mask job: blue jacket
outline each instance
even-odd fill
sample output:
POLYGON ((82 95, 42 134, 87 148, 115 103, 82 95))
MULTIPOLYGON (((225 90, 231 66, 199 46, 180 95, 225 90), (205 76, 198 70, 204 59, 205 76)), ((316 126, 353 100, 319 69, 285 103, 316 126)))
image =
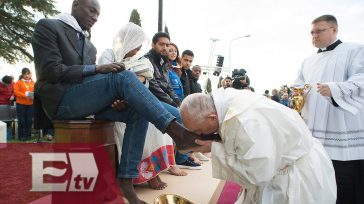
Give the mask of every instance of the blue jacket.
POLYGON ((182 84, 179 77, 176 72, 175 72, 171 70, 168 71, 169 76, 172 86, 172 87, 174 91, 177 95, 181 101, 182 101, 184 97, 183 88, 182 84))

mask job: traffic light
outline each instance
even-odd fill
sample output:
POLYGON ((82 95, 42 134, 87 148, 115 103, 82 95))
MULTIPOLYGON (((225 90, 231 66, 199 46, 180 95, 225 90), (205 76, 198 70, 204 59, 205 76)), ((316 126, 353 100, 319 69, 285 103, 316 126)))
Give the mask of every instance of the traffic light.
POLYGON ((225 56, 218 55, 217 58, 217 62, 216 66, 219 67, 223 67, 224 57, 225 56))
POLYGON ((222 68, 215 68, 215 70, 213 74, 215 76, 219 76, 222 70, 222 68))

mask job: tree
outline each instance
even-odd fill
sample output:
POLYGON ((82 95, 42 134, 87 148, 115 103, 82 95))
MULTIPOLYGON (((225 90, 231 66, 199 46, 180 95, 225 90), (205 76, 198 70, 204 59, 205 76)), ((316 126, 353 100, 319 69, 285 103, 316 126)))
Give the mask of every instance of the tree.
POLYGON ((211 93, 212 89, 211 81, 210 78, 208 78, 206 84, 205 92, 206 94, 211 93))
POLYGON ((158 15, 158 32, 161 31, 162 31, 163 19, 163 0, 159 0, 158 15))
POLYGON ((27 48, 30 44, 36 21, 35 16, 40 13, 44 15, 45 17, 54 15, 60 13, 55 9, 53 0, 25 0, 21 1, 17 0, 7 0, 5 1, 0 1, 0 57, 4 59, 8 63, 13 64, 21 60, 28 62, 33 61, 33 56, 28 52, 27 48))
POLYGON ((140 16, 137 10, 138 9, 133 9, 130 16, 129 22, 131 22, 137 25, 141 26, 141 21, 140 16))
POLYGON ((217 89, 218 88, 222 87, 221 81, 222 82, 224 78, 221 76, 220 75, 219 80, 217 85, 217 89))
POLYGON ((165 23, 164 32, 169 34, 169 31, 167 25, 165 23))

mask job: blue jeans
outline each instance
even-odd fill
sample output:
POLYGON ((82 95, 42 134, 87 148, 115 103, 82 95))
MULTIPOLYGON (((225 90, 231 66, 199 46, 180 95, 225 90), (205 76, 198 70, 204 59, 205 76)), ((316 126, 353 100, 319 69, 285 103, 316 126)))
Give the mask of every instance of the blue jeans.
POLYGON ((175 118, 141 82, 137 78, 135 74, 129 71, 123 71, 118 73, 102 74, 98 74, 84 78, 82 83, 74 85, 65 92, 55 116, 56 119, 73 119, 82 118, 94 114, 96 119, 104 120, 117 121, 126 123, 126 128, 124 136, 122 153, 118 175, 119 178, 134 178, 138 177, 138 171, 137 167, 142 157, 145 139, 148 126, 148 121, 152 123, 163 133, 168 126, 175 118), (128 102, 130 108, 120 111, 115 110, 111 108, 111 104, 118 99, 122 99, 128 102))
POLYGON ((31 134, 33 117, 34 111, 33 105, 25 105, 17 103, 16 105, 16 109, 18 121, 18 130, 19 140, 23 140, 22 141, 31 139, 31 134))

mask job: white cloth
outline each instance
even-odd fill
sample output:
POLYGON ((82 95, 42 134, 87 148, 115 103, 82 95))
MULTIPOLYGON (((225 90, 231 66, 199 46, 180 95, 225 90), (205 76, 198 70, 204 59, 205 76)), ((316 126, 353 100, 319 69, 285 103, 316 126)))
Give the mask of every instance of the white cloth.
POLYGON ((73 28, 77 31, 81 33, 86 37, 90 36, 89 35, 88 31, 84 30, 82 30, 82 29, 79 25, 77 21, 71 14, 66 13, 62 13, 55 18, 58 19, 67 24, 73 28))
POLYGON ((212 151, 212 169, 213 177, 234 182, 242 185, 245 189, 236 203, 251 204, 255 203, 270 204, 274 203, 285 204, 334 204, 336 200, 336 186, 334 170, 330 159, 321 144, 311 136, 310 132, 298 113, 280 104, 249 91, 227 88, 212 93, 219 120, 219 133, 223 142, 213 142, 212 151))
MULTIPOLYGON (((152 123, 149 123, 143 151, 142 160, 146 158, 150 157, 151 154, 157 150, 162 146, 171 145, 173 145, 173 141, 171 137, 167 134, 164 134, 159 131, 152 123)), ((125 123, 117 122, 115 122, 114 129, 114 135, 117 146, 119 158, 119 162, 123 143, 124 136, 126 125, 125 123)), ((164 159, 164 161, 168 161, 168 159, 164 159)))
MULTIPOLYGON (((150 61, 150 60, 144 57, 143 57, 139 59, 133 58, 127 58, 120 61, 120 62, 124 63, 126 70, 129 70, 133 72, 137 75, 140 76, 144 76, 148 81, 153 78, 153 75, 154 71, 153 66, 150 61)), ((113 50, 112 49, 108 49, 103 52, 98 61, 98 64, 103 64, 117 62, 115 54, 113 50)))
POLYGON ((147 42, 148 40, 144 31, 141 27, 133 23, 129 22, 118 31, 113 40, 112 49, 115 54, 116 59, 116 63, 122 61, 128 52, 132 51, 132 50, 141 46, 144 44, 148 44, 147 42))
POLYGON ((134 56, 125 58, 126 55, 131 51, 141 46, 147 42, 147 39, 144 30, 139 26, 133 23, 129 22, 118 31, 113 40, 112 49, 108 49, 103 52, 98 61, 98 64, 103 64, 117 62, 124 62, 126 69, 135 72, 139 76, 144 76, 148 81, 153 78, 154 68, 150 61, 144 57, 138 59, 134 56))
POLYGON ((344 161, 351 160, 364 160, 364 60, 364 46, 350 43, 340 43, 334 50, 311 55, 311 56, 304 60, 297 79, 296 80, 294 86, 306 84, 310 84, 314 89, 307 95, 305 104, 302 110, 302 116, 313 135, 316 138, 323 144, 331 159, 344 161), (329 85, 333 98, 340 107, 333 107, 331 98, 320 95, 316 89, 317 83, 325 83, 329 85))

